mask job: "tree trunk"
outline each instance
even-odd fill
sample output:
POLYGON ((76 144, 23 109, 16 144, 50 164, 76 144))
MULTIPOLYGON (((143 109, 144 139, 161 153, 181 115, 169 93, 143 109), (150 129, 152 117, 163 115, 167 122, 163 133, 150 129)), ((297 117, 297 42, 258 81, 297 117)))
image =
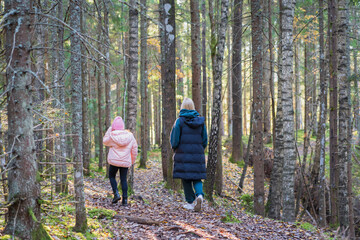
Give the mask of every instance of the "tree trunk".
POLYGON ((261 0, 251 1, 251 12, 252 46, 252 62, 253 66, 252 70, 253 80, 253 101, 254 115, 252 121, 254 121, 253 128, 254 133, 253 144, 254 177, 254 208, 255 214, 264 216, 264 171, 263 148, 263 123, 262 94, 263 66, 262 67, 263 61, 262 47, 263 43, 262 36, 262 25, 263 27, 261 0))
MULTIPOLYGON (((129 13, 129 61, 128 59, 129 65, 129 70, 128 93, 127 109, 126 126, 135 137, 136 135, 136 130, 137 108, 137 90, 138 68, 138 18, 137 1, 132 0, 128 3, 130 4, 129 13)), ((130 172, 129 177, 129 184, 130 190, 134 190, 134 165, 133 165, 130 172)))
MULTIPOLYGON (((360 104, 359 97, 360 99, 359 92, 359 87, 360 89, 359 82, 358 66, 357 55, 358 57, 359 45, 357 40, 353 51, 354 71, 354 77, 355 75, 354 82, 355 95, 354 98, 354 119, 355 127, 358 133, 357 136, 356 144, 360 146, 360 104)), ((356 9, 354 7, 353 12, 353 36, 356 40, 359 36, 357 29, 357 19, 358 21, 356 9)))
POLYGON ((348 0, 338 0, 338 7, 337 52, 337 58, 338 62, 337 69, 337 77, 339 85, 339 127, 338 166, 339 179, 338 192, 338 202, 340 230, 347 236, 349 233, 349 211, 348 176, 347 172, 348 168, 348 156, 349 152, 348 145, 348 134, 350 126, 349 124, 350 114, 350 98, 348 90, 350 86, 348 82, 349 76, 350 75, 349 68, 350 61, 348 36, 349 32, 348 11, 348 0))
POLYGON ((293 80, 293 25, 295 4, 295 0, 282 0, 281 10, 282 12, 281 31, 282 35, 281 39, 282 69, 281 67, 280 77, 282 93, 283 128, 284 144, 283 152, 285 157, 284 156, 283 175, 283 221, 294 222, 295 220, 295 207, 294 184, 296 157, 294 131, 294 116, 292 88, 293 80))
POLYGON ((227 46, 228 51, 227 60, 227 102, 226 100, 227 106, 227 132, 229 138, 233 135, 233 123, 232 125, 233 118, 232 114, 233 116, 232 93, 232 59, 231 50, 232 52, 231 43, 231 35, 232 31, 230 26, 228 31, 227 46))
MULTIPOLYGON (((297 134, 302 125, 301 122, 301 111, 302 113, 301 106, 301 96, 300 79, 299 66, 300 68, 299 60, 300 62, 299 55, 299 45, 298 41, 294 42, 294 67, 295 75, 294 73, 295 81, 295 132, 296 136, 295 138, 297 142, 297 134)), ((297 33, 298 29, 295 27, 294 33, 297 33)))
MULTIPOLYGON (((33 85, 35 89, 34 93, 36 93, 32 95, 32 98, 35 109, 39 109, 40 114, 43 114, 43 104, 45 97, 44 89, 43 84, 45 84, 45 55, 46 41, 49 41, 45 37, 45 27, 41 24, 46 24, 47 20, 43 17, 39 15, 35 15, 36 19, 35 20, 38 25, 34 27, 36 35, 37 45, 39 45, 40 49, 34 52, 34 57, 36 60, 35 66, 37 74, 38 79, 34 78, 33 85)), ((44 153, 43 149, 45 141, 42 140, 47 135, 43 133, 47 132, 40 129, 44 128, 44 126, 42 123, 42 116, 34 118, 34 126, 37 126, 34 134, 36 150, 36 156, 37 162, 44 162, 44 153)), ((46 170, 46 165, 38 164, 38 170, 42 173, 44 167, 46 170)), ((37 11, 41 11, 41 7, 40 5, 37 11)), ((39 1, 39 3, 43 2, 45 6, 45 1, 39 1)))
MULTIPOLYGON (((104 165, 104 157, 103 148, 104 150, 103 141, 103 109, 102 111, 103 103, 103 84, 101 70, 101 57, 99 53, 97 55, 97 61, 98 61, 96 65, 97 75, 97 88, 98 94, 97 98, 98 106, 97 105, 98 111, 98 122, 97 126, 98 130, 98 139, 99 153, 98 158, 99 156, 98 166, 99 170, 102 170, 104 165)), ((98 19, 97 27, 98 35, 98 51, 102 53, 103 30, 102 21, 103 21, 101 13, 101 3, 100 0, 96 6, 97 7, 98 19)))
POLYGON ((6 234, 13 234, 22 239, 51 239, 46 232, 41 223, 40 209, 40 185, 36 178, 37 174, 37 169, 33 131, 33 115, 31 103, 31 93, 30 58, 31 40, 33 21, 31 13, 33 9, 33 1, 7 1, 5 3, 5 13, 9 14, 6 20, 5 51, 7 66, 6 73, 7 85, 9 89, 7 94, 8 112, 8 128, 9 158, 10 160, 7 166, 8 172, 8 184, 9 190, 8 201, 12 203, 8 208, 8 220, 4 232, 6 234), (14 47, 16 46, 25 46, 23 47, 14 47))
POLYGON ((269 80, 271 98, 272 116, 272 137, 273 147, 274 149, 275 141, 275 134, 276 118, 275 105, 274 84, 274 73, 273 60, 274 62, 273 49, 274 47, 272 35, 272 10, 271 6, 272 4, 272 0, 268 0, 268 14, 269 18, 268 22, 268 26, 269 50, 269 69, 270 73, 269 80))
MULTIPOLYGON (((110 46, 109 29, 109 8, 112 4, 107 0, 103 0, 104 12, 104 46, 104 50, 103 52, 105 56, 104 74, 105 82, 105 129, 107 130, 111 125, 111 89, 112 81, 110 77, 109 66, 110 68, 110 55, 109 50, 110 46)), ((105 162, 106 168, 106 177, 108 177, 109 167, 109 165, 107 161, 105 162)), ((107 146, 105 156, 108 156, 109 149, 107 146)))
POLYGON ((203 86, 202 93, 202 117, 203 115, 206 119, 207 113, 207 85, 206 60, 206 7, 205 0, 202 0, 202 4, 201 9, 203 21, 202 19, 202 75, 202 88, 203 86))
MULTIPOLYGON (((215 186, 214 184, 215 189, 215 193, 219 196, 223 195, 222 194, 223 188, 223 170, 222 151, 222 138, 221 134, 219 134, 218 139, 219 145, 218 143, 217 156, 217 161, 215 179, 215 186)), ((220 129, 223 129, 223 124, 220 123, 220 129)), ((222 105, 221 107, 221 111, 219 112, 223 112, 222 109, 222 105)), ((222 117, 220 121, 223 121, 222 117)), ((224 130, 220 130, 220 132, 222 131, 224 130)))
POLYGON ((309 41, 311 41, 310 37, 308 36, 306 42, 305 40, 304 53, 304 73, 305 101, 304 122, 304 137, 303 142, 304 140, 303 149, 303 161, 301 164, 303 171, 306 169, 306 163, 308 150, 310 143, 311 126, 312 112, 311 104, 312 100, 312 88, 310 79, 310 75, 312 75, 310 68, 311 64, 309 65, 310 60, 309 45, 310 45, 309 41))
MULTIPOLYGON (((283 174, 284 154, 283 150, 284 144, 283 127, 282 94, 282 81, 278 81, 278 95, 275 131, 274 142, 274 160, 273 167, 270 180, 270 185, 268 201, 269 210, 268 217, 279 220, 281 219, 281 208, 282 190, 283 180, 282 178, 283 174)), ((281 72, 282 66, 282 62, 280 56, 278 56, 278 72, 281 72)), ((281 26, 282 20, 282 11, 280 11, 279 21, 281 26)), ((279 55, 281 55, 282 48, 279 45, 279 55)), ((282 0, 280 0, 279 4, 280 9, 281 4, 282 0)), ((280 27, 280 37, 282 30, 280 27)))
POLYGON ((163 122, 162 130, 162 156, 163 162, 166 162, 166 179, 168 187, 175 190, 179 189, 180 185, 179 181, 173 179, 173 163, 172 152, 169 140, 170 133, 176 118, 175 79, 176 69, 175 64, 176 60, 175 45, 176 34, 175 21, 175 0, 162 0, 160 4, 162 4, 161 8, 163 12, 162 25, 164 27, 162 51, 163 51, 162 58, 163 56, 162 63, 163 74, 162 85, 162 124, 163 122))
POLYGON ((141 57, 140 64, 141 86, 141 147, 140 168, 146 168, 147 156, 148 144, 147 144, 149 136, 148 131, 149 126, 148 121, 148 91, 147 87, 148 83, 147 64, 147 21, 146 15, 147 11, 147 0, 141 0, 142 9, 143 9, 141 16, 140 33, 141 31, 141 57))
MULTIPOLYGON (((205 191, 210 201, 213 201, 213 190, 215 179, 216 167, 217 163, 218 139, 222 114, 221 113, 221 107, 222 83, 221 79, 222 73, 226 33, 228 18, 228 10, 229 0, 221 0, 221 15, 220 24, 218 28, 218 39, 216 47, 216 54, 213 59, 213 76, 214 80, 213 95, 212 114, 210 138, 209 145, 209 151, 207 169, 207 178, 205 182, 205 191)), ((209 14, 213 14, 211 9, 209 6, 209 14)), ((214 40, 212 38, 212 43, 214 40)))
MULTIPOLYGON (((63 41, 64 35, 64 27, 60 26, 57 33, 58 39, 58 61, 59 65, 58 66, 59 76, 61 76, 61 80, 59 90, 59 100, 62 107, 62 116, 64 120, 68 117, 65 106, 65 68, 64 66, 65 58, 63 41)), ((66 148, 67 143, 66 138, 66 125, 62 124, 60 128, 61 133, 60 134, 60 139, 61 143, 60 148, 61 153, 58 153, 62 156, 61 160, 62 166, 62 171, 61 180, 62 184, 61 191, 64 193, 68 193, 68 180, 67 173, 68 175, 67 165, 65 164, 67 156, 66 148)), ((63 0, 58 1, 57 14, 58 19, 63 19, 63 0)))
POLYGON ((337 124, 337 113, 338 109, 337 104, 337 56, 337 28, 336 24, 337 18, 337 0, 329 0, 328 21, 329 21, 328 25, 330 29, 329 56, 330 60, 329 58, 330 90, 330 145, 330 194, 331 212, 330 223, 335 225, 337 221, 337 205, 338 169, 338 161, 337 124))
POLYGON ((155 144, 159 147, 160 147, 161 137, 161 131, 160 133, 161 127, 161 119, 160 114, 161 110, 160 95, 161 90, 157 90, 160 89, 160 84, 158 84, 158 88, 159 89, 154 89, 153 99, 154 109, 154 124, 155 140, 155 144))
POLYGON ((201 114, 201 60, 200 33, 201 35, 200 28, 200 17, 199 4, 199 0, 190 0, 191 22, 191 55, 192 63, 191 61, 192 69, 192 98, 194 102, 195 108, 201 114))
POLYGON ((82 90, 81 67, 81 43, 79 33, 80 35, 80 14, 82 1, 76 0, 70 2, 70 25, 73 29, 70 36, 71 46, 71 69, 72 95, 71 99, 72 107, 72 127, 74 154, 74 183, 76 207, 76 221, 74 231, 85 232, 87 228, 87 222, 85 204, 85 200, 83 176, 82 142, 82 90))
POLYGON ((316 151, 319 151, 318 157, 316 153, 315 156, 312 172, 312 183, 314 188, 318 188, 319 210, 319 222, 320 226, 325 227, 326 225, 326 214, 325 183, 325 140, 327 101, 327 93, 326 70, 326 66, 324 48, 324 39, 323 0, 319 0, 319 36, 320 73, 320 113, 319 126, 316 144, 316 151))
POLYGON ((185 76, 183 72, 183 60, 182 56, 183 48, 180 40, 177 44, 177 48, 176 55, 177 53, 176 64, 177 68, 180 73, 178 74, 177 75, 177 82, 176 87, 177 91, 176 92, 176 96, 180 96, 181 97, 177 97, 177 104, 176 109, 180 109, 184 96, 184 76, 185 76))
MULTIPOLYGON (((87 62, 87 53, 84 44, 81 44, 81 50, 82 56, 81 63, 82 75, 81 73, 82 81, 82 90, 83 88, 82 95, 82 127, 83 140, 82 142, 83 152, 84 176, 90 176, 90 151, 89 132, 89 128, 88 105, 88 90, 89 86, 87 62)), ((87 30, 86 23, 86 13, 83 8, 82 8, 81 13, 81 32, 86 36, 86 28, 87 30)), ((82 7, 84 7, 86 7, 84 3, 82 7)))
MULTIPOLYGON (((266 37, 263 37, 262 49, 263 53, 263 80, 262 84, 263 92, 263 106, 262 110, 263 114, 263 136, 265 144, 270 143, 271 139, 271 119, 270 112, 271 114, 270 107, 270 50, 269 52, 270 46, 269 39, 266 37)), ((262 19, 264 28, 263 30, 265 35, 267 37, 269 29, 265 27, 267 22, 268 23, 270 19, 269 17, 268 0, 262 0, 263 15, 262 19)))
POLYGON ((232 85, 233 125, 233 133, 232 142, 233 146, 232 151, 232 158, 235 163, 239 161, 243 158, 242 133, 243 135, 242 126, 242 64, 242 16, 243 0, 234 0, 233 26, 233 34, 232 61, 232 85))

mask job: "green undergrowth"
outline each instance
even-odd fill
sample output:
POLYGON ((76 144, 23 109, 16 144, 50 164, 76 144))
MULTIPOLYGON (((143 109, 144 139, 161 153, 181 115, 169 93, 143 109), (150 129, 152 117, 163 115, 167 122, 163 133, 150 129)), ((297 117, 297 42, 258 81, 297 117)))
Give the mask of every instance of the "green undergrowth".
POLYGON ((83 233, 79 233, 74 231, 75 221, 75 207, 69 203, 64 205, 59 205, 58 207, 54 207, 54 211, 43 215, 43 219, 44 227, 51 236, 60 239, 105 239, 112 238, 113 234, 107 227, 110 223, 111 220, 116 213, 115 211, 99 207, 91 207, 87 206, 87 210, 88 218, 87 216, 88 229, 83 233))
POLYGON ((298 226, 297 227, 304 229, 304 230, 313 232, 317 230, 316 226, 313 225, 307 222, 298 222, 294 224, 298 226))
POLYGON ((241 221, 234 216, 231 212, 227 212, 225 216, 221 218, 221 221, 224 223, 240 223, 243 221, 241 221))

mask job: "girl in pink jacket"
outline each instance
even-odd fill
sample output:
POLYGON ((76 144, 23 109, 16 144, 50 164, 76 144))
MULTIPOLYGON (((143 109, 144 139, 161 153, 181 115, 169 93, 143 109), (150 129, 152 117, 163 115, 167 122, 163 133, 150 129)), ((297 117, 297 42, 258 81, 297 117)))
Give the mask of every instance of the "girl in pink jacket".
POLYGON ((122 191, 122 205, 127 205, 127 193, 128 189, 127 182, 127 176, 128 168, 134 164, 137 156, 138 150, 138 146, 136 140, 131 132, 124 129, 124 123, 121 117, 116 117, 103 138, 104 145, 110 147, 107 159, 109 164, 109 176, 110 182, 114 195, 112 203, 116 203, 120 200, 120 196, 118 191, 116 179, 115 178, 119 169, 120 172, 120 176, 122 191))

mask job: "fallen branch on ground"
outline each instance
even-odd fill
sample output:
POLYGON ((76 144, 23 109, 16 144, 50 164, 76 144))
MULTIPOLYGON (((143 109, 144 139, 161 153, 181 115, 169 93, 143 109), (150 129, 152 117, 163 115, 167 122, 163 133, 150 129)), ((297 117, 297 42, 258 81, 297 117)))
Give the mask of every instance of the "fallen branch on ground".
POLYGON ((160 225, 160 223, 161 222, 157 221, 147 218, 131 216, 120 215, 116 215, 113 217, 117 219, 121 219, 125 218, 128 221, 137 223, 141 224, 150 225, 160 225))

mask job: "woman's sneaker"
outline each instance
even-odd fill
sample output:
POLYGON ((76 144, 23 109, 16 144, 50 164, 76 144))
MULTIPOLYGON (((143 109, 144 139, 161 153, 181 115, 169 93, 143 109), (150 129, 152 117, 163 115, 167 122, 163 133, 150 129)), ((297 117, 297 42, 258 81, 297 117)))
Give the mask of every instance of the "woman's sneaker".
POLYGON ((200 195, 196 198, 195 202, 194 211, 199 212, 201 211, 203 200, 204 200, 202 195, 200 195))
POLYGON ((183 206, 183 207, 188 210, 193 210, 194 208, 194 203, 188 203, 183 206))

